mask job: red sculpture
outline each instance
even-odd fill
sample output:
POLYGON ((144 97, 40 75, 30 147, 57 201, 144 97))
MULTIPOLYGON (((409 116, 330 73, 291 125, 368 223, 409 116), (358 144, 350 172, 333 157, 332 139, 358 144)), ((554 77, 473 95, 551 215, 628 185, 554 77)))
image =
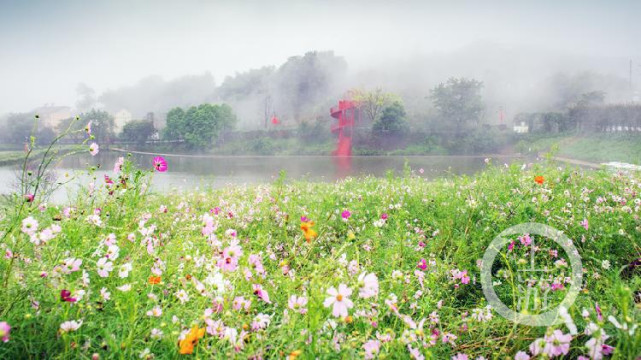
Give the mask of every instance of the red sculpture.
POLYGON ((360 117, 360 113, 357 105, 354 101, 346 100, 340 100, 338 106, 330 108, 330 113, 332 117, 337 119, 338 123, 331 126, 332 133, 338 133, 338 139, 336 149, 331 153, 335 156, 351 156, 352 139, 353 129, 356 122, 360 117))

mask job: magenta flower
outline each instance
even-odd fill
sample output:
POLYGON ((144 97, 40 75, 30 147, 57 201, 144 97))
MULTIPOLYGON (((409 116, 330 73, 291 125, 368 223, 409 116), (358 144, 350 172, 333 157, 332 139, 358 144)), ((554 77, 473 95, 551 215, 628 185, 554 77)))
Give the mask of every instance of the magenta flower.
POLYGON ((153 165, 156 171, 160 172, 164 172, 167 171, 168 166, 166 161, 163 157, 159 156, 153 159, 153 165))
POLYGON ((383 220, 387 220, 388 218, 388 214, 386 213, 382 213, 381 215, 381 219, 383 220))
POLYGON ((3 321, 4 322, 0 322, 0 337, 2 340, 5 343, 9 341, 9 336, 11 328, 11 327, 8 323, 3 321))
POLYGON ((530 245, 532 241, 530 236, 529 234, 525 234, 524 236, 518 238, 523 246, 528 246, 530 245))
POLYGON ((417 267, 422 270, 424 270, 423 271, 427 269, 427 261, 423 258, 418 262, 417 267))
POLYGON ((344 220, 346 220, 351 217, 351 212, 348 210, 344 210, 341 215, 344 220))
POLYGON ((307 222, 310 220, 305 216, 301 216, 300 220, 302 221, 300 222, 307 222))
POLYGON ((262 289, 262 286, 259 284, 253 284, 253 286, 254 294, 260 299, 265 302, 270 304, 271 302, 269 298, 269 296, 266 290, 262 289))
POLYGON ((77 299, 72 297, 71 298, 71 293, 69 290, 63 289, 60 294, 61 300, 61 301, 65 302, 69 302, 73 303, 77 301, 77 299))
POLYGON ((26 202, 30 203, 34 201, 34 195, 30 193, 31 194, 28 194, 24 195, 25 202, 26 202))

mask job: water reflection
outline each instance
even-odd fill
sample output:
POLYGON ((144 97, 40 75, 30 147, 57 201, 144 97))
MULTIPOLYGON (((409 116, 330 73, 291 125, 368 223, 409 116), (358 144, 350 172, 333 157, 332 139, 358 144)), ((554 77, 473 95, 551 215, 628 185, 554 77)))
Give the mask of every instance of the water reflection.
MULTIPOLYGON (((370 156, 342 157, 319 156, 166 156, 169 168, 166 173, 158 173, 154 176, 152 185, 158 190, 185 189, 207 186, 218 187, 231 184, 250 184, 272 182, 278 175, 281 170, 285 171, 289 179, 320 181, 333 181, 347 177, 364 175, 383 176, 390 169, 400 174, 406 161, 413 170, 424 169, 423 177, 431 178, 456 174, 473 174, 485 167, 484 158, 465 156, 422 156, 400 157, 370 156)), ((91 166, 98 166, 97 178, 102 179, 104 174, 112 174, 113 166, 119 156, 124 156, 124 153, 103 151, 94 157, 88 155, 67 157, 55 167, 58 177, 74 170, 83 170, 91 166)), ((0 167, 0 193, 11 192, 11 184, 15 183, 15 167, 0 167)), ((134 154, 131 159, 140 167, 151 169, 153 155, 134 154)), ((495 163, 512 162, 514 157, 495 159, 495 163)), ((86 183, 91 180, 85 175, 70 189, 77 188, 78 182, 86 183)))

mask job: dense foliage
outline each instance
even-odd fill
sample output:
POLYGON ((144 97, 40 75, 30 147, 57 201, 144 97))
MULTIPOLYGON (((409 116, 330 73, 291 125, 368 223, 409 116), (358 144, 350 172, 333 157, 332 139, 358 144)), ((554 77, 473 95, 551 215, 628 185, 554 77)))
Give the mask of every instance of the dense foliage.
POLYGON ((231 108, 225 104, 220 105, 204 104, 197 106, 193 106, 186 110, 179 108, 175 108, 170 111, 167 116, 167 124, 163 135, 164 139, 172 141, 179 140, 184 140, 187 147, 193 150, 201 150, 211 148, 218 139, 221 133, 227 130, 231 130, 234 126, 237 120, 231 108))
POLYGON ((144 144, 156 131, 156 130, 152 121, 144 120, 136 120, 128 122, 124 125, 121 133, 119 137, 122 140, 134 142, 138 144, 144 144))
POLYGON ((437 85, 431 92, 430 96, 439 115, 442 124, 446 130, 453 131, 456 136, 460 136, 467 130, 475 125, 479 125, 484 107, 480 92, 482 88, 483 84, 475 79, 457 78, 450 78, 447 82, 437 85))

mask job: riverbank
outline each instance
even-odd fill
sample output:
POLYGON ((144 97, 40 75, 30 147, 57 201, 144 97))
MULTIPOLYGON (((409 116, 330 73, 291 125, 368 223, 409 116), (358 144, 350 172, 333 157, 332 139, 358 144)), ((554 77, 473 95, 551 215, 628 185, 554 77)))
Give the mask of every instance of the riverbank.
POLYGON ((552 151, 558 156, 577 160, 581 160, 595 163, 618 162, 622 162, 641 165, 641 135, 610 134, 592 135, 575 135, 574 134, 540 138, 533 137, 516 145, 516 150, 525 154, 530 153, 543 153, 552 151))
MULTIPOLYGON (((408 357, 415 353, 442 360, 457 355, 513 358, 519 351, 532 353, 531 345, 553 330, 563 344, 559 351, 572 358, 588 354, 591 339, 601 335, 617 359, 632 358, 641 351, 641 333, 618 329, 608 318, 629 324, 641 322, 641 315, 632 290, 640 287, 641 281, 627 265, 641 256, 638 185, 641 177, 597 171, 580 171, 536 164, 523 171, 519 163, 509 167, 490 164, 478 175, 427 181, 409 169, 401 176, 348 178, 334 183, 290 181, 282 176, 268 185, 226 187, 218 190, 149 193, 148 178, 126 163, 123 174, 110 173, 115 184, 90 187, 73 201, 58 207, 39 206, 38 201, 18 214, 5 207, 0 222, 5 231, 0 271, 5 288, 0 296, 1 320, 12 328, 0 350, 2 358, 45 356, 49 358, 138 357, 176 358, 181 353, 192 353, 201 358, 283 358, 311 358, 325 353, 337 358, 358 358, 371 356, 408 357), (527 222, 545 223, 563 231, 575 243, 584 271, 580 294, 568 312, 579 333, 572 336, 572 327, 561 324, 549 328, 515 325, 498 314, 485 298, 480 283, 480 261, 491 240, 508 227, 527 222)), ((562 248, 536 237, 537 260, 551 271, 549 280, 537 283, 534 288, 554 288, 547 299, 556 306, 568 291, 569 261, 562 248)), ((509 269, 526 269, 531 237, 514 237, 511 247, 501 250, 505 260, 497 260, 493 281, 501 301, 515 307, 509 269)))

